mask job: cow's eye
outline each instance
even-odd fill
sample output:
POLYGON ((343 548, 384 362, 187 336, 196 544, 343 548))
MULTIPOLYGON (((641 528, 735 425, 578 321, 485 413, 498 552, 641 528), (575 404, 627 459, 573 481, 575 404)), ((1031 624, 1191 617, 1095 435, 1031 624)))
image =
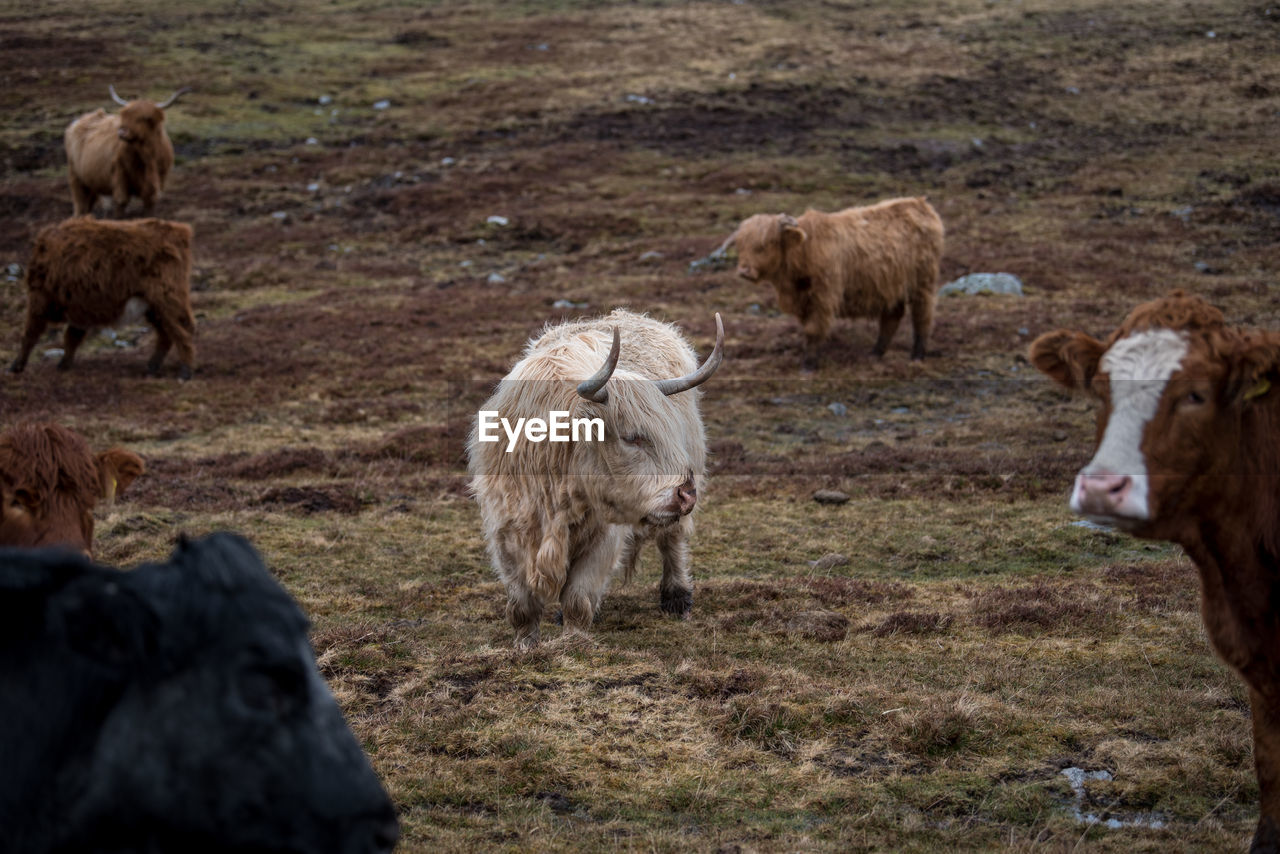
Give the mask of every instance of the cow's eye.
POLYGON ((259 664, 248 667, 241 672, 237 687, 240 698, 246 707, 253 711, 284 719, 303 704, 306 693, 306 678, 298 669, 283 665, 265 665, 259 664))
POLYGON ((1205 397, 1197 391, 1190 391, 1183 397, 1183 404, 1191 406, 1197 406, 1205 403, 1205 397))
POLYGON ((639 447, 648 443, 648 438, 642 434, 638 433, 626 433, 621 436, 622 441, 627 444, 635 447, 639 447))

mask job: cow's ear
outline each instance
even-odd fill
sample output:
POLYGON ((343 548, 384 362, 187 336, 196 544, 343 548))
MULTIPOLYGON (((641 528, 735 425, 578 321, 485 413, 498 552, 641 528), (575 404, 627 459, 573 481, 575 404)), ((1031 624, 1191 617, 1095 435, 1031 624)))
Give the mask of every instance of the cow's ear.
POLYGON ((785 245, 798 245, 807 239, 807 234, 800 225, 795 217, 787 214, 779 214, 779 221, 782 240, 785 245))
POLYGON ((116 447, 97 455, 96 459, 101 485, 100 498, 110 502, 118 495, 123 493, 136 478, 145 472, 145 465, 139 456, 122 448, 116 447))
POLYGON ((1280 336, 1274 333, 1247 333, 1235 348, 1226 354, 1229 367, 1226 388, 1227 399, 1235 403, 1248 404, 1261 401, 1275 400, 1280 394, 1280 336))
POLYGON ((137 593, 124 583, 123 573, 99 569, 69 583, 50 600, 50 617, 56 637, 64 638, 71 649, 85 659, 111 672, 121 673, 135 669, 151 656, 156 647, 159 630, 159 616, 137 593))
POLYGON ((1067 330, 1059 330, 1039 336, 1029 347, 1029 359, 1034 366, 1060 384, 1070 389, 1081 389, 1089 391, 1105 348, 1103 343, 1084 333, 1067 330))

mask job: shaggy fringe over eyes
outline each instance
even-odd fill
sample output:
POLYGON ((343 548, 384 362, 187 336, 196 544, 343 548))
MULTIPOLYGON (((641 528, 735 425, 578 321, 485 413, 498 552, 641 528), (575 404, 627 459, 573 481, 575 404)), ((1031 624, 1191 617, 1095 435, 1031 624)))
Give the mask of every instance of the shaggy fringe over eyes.
POLYGON ((95 459, 84 439, 72 431, 57 424, 22 423, 0 437, 0 472, 15 488, 30 491, 40 503, 46 501, 59 491, 67 492, 80 506, 92 506, 102 490, 95 459))

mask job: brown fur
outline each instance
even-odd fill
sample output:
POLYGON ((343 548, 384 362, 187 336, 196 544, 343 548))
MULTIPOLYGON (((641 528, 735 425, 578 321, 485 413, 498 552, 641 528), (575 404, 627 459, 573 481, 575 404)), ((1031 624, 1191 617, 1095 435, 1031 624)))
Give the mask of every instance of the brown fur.
POLYGON ((68 178, 75 215, 90 214, 100 196, 110 196, 113 201, 113 212, 118 217, 123 215, 130 198, 137 197, 142 201, 144 215, 150 215, 162 191, 174 161, 173 147, 164 126, 165 114, 153 101, 135 100, 123 107, 119 113, 109 114, 99 109, 78 118, 67 127, 64 138, 68 161, 68 178))
POLYGON ((70 368, 76 350, 89 330, 122 321, 132 299, 145 301, 145 318, 157 331, 156 348, 148 364, 148 372, 156 374, 172 344, 178 347, 181 378, 190 378, 194 365, 194 321, 189 294, 192 230, 187 224, 151 219, 121 222, 98 221, 88 218, 74 218, 43 228, 36 239, 26 277, 28 304, 26 325, 20 351, 8 370, 17 374, 25 368, 30 352, 49 323, 65 322, 64 355, 58 368, 70 368))
POLYGON ((94 456, 83 438, 72 431, 53 423, 24 423, 0 436, 0 546, 39 547, 61 545, 91 553, 94 524, 92 509, 99 499, 111 500, 125 491, 135 478, 145 472, 143 461, 135 454, 118 447, 94 456))
POLYGON ((1141 448, 1149 473, 1151 518, 1131 529, 1136 536, 1180 543, 1200 570, 1203 621, 1215 650, 1248 684, 1252 709, 1256 768, 1261 790, 1261 814, 1253 845, 1255 851, 1272 850, 1280 820, 1280 606, 1280 386, 1280 333, 1227 327, 1219 310, 1178 290, 1166 298, 1138 306, 1104 344, 1083 334, 1062 330, 1039 337, 1030 348, 1031 361, 1064 386, 1089 390, 1102 400, 1097 436, 1103 437, 1109 413, 1108 382, 1098 371, 1099 359, 1114 343, 1133 332, 1158 327, 1185 332, 1190 347, 1177 372, 1168 381, 1155 414, 1143 433, 1141 448))
POLYGON ((740 277, 772 284, 776 290, 780 309, 799 318, 805 337, 804 365, 808 370, 817 366, 819 345, 828 337, 833 320, 840 317, 879 317, 879 335, 872 353, 883 356, 908 306, 914 331, 912 359, 924 358, 932 328, 944 234, 943 225, 935 210, 924 198, 901 198, 832 213, 810 210, 798 219, 785 215, 756 215, 745 220, 723 246, 737 244, 740 277))

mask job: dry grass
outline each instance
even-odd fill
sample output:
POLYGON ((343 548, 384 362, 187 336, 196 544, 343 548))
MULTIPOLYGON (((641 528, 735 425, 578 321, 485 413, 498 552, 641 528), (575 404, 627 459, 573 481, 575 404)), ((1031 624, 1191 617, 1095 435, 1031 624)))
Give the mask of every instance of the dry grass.
MULTIPOLYGON (((1022 359, 1031 337, 1062 324, 1106 333, 1133 303, 1181 286, 1208 296, 1234 320, 1275 327, 1280 166, 1272 136, 1280 104, 1279 13, 1260 3, 944 2, 442 3, 421 7, 359 2, 185 6, 140 0, 30 6, 1 0, 0 265, 22 264, 35 229, 68 213, 60 135, 70 117, 103 104, 107 86, 156 95, 193 83, 168 120, 180 159, 159 213, 195 224, 199 372, 191 384, 142 378, 149 333, 130 331, 128 348, 93 341, 68 376, 38 358, 21 378, 0 380, 0 421, 53 416, 99 443, 122 442, 144 455, 151 472, 99 522, 99 556, 121 565, 163 556, 179 531, 244 530, 312 616, 319 663, 402 811, 405 850, 1226 850, 1243 846, 1257 813, 1245 692, 1208 650, 1199 622, 1194 568, 1174 549, 1075 528, 1061 497, 1093 438, 1091 407, 1051 389, 1022 359), (587 314, 624 305, 680 322, 705 353, 717 310, 725 315, 729 358, 704 396, 713 467, 694 547, 695 615, 683 624, 659 617, 653 554, 635 584, 610 593, 591 637, 550 637, 537 651, 515 654, 464 480, 461 451, 473 410, 543 323, 581 312, 553 307, 557 299, 588 303, 587 314), (871 323, 840 324, 821 372, 799 377, 799 333, 770 295, 719 272, 687 273, 745 215, 927 193, 948 226, 943 276, 1002 269, 1024 278, 1026 298, 946 299, 939 307, 934 359, 911 364, 903 331, 883 361, 870 360, 871 323), (1158 814, 1167 827, 1085 828, 1073 819, 1065 766, 1109 770, 1115 779, 1088 783, 1085 807, 1098 815, 1158 814), (853 500, 834 508, 810 500, 817 488, 842 488, 853 500)), ((23 310, 22 286, 0 274, 0 342, 16 343, 23 310)))

